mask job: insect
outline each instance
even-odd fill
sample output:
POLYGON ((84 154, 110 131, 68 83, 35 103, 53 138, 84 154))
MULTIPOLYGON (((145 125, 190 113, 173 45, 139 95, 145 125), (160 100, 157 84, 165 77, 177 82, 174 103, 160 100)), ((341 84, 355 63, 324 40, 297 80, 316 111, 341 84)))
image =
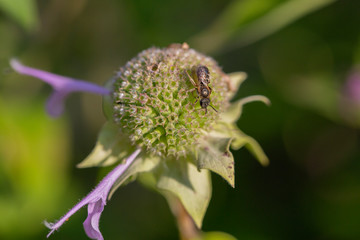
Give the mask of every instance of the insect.
MULTIPOLYGON (((195 89, 189 90, 192 91, 196 90, 198 94, 198 98, 200 98, 200 105, 202 109, 205 109, 205 115, 207 112, 207 107, 209 106, 216 112, 218 111, 209 103, 211 102, 209 97, 210 97, 212 90, 209 86, 210 80, 210 75, 209 70, 206 66, 202 65, 197 65, 199 66, 194 66, 192 69, 192 73, 193 77, 190 76, 187 71, 185 71, 189 78, 195 89)), ((197 99, 195 103, 199 100, 197 99)))

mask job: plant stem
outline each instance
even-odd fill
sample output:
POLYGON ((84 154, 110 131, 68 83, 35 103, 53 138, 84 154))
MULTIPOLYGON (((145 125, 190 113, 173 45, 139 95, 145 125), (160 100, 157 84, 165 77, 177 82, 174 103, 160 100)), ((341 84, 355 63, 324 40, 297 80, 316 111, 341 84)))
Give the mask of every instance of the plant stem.
POLYGON ((181 202, 177 199, 176 200, 173 205, 172 208, 173 213, 177 221, 178 228, 179 230, 180 240, 184 240, 199 239, 201 232, 197 227, 194 222, 193 220, 184 207, 181 202))

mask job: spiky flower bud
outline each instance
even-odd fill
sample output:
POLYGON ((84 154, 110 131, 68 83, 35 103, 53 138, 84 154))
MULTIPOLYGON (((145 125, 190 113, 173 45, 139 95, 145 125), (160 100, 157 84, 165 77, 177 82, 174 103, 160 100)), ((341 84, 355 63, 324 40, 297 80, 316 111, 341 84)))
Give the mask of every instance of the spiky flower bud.
POLYGON ((219 113, 223 112, 229 105, 229 91, 225 76, 221 69, 213 59, 183 45, 173 45, 166 48, 152 48, 145 50, 140 53, 117 72, 116 79, 113 86, 113 105, 114 119, 124 133, 128 135, 133 144, 146 149, 151 153, 168 158, 173 157, 179 158, 187 154, 187 149, 196 143, 202 131, 208 132, 219 117, 219 113), (209 97, 211 106, 207 109, 200 106, 200 97, 190 78, 197 83, 193 69, 201 65, 206 66, 209 70, 210 82, 207 86, 213 89, 209 97))

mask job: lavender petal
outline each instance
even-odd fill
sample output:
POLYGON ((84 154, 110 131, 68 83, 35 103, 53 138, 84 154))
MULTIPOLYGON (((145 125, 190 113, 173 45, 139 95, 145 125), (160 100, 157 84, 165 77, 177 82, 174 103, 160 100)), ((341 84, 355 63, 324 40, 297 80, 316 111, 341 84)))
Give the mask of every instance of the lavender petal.
POLYGON ((353 71, 349 76, 347 80, 345 89, 347 97, 351 100, 357 103, 359 103, 360 101, 360 71, 353 71))
POLYGON ((54 91, 50 96, 47 101, 46 106, 46 110, 48 114, 52 117, 57 117, 61 115, 64 109, 64 100, 68 94, 69 93, 65 92, 54 91))
POLYGON ((91 238, 99 239, 103 239, 99 229, 99 220, 102 212, 106 203, 107 197, 112 186, 116 181, 128 168, 134 161, 140 152, 142 150, 138 149, 129 156, 124 164, 120 164, 104 177, 102 181, 97 185, 93 191, 92 191, 78 203, 58 221, 55 223, 51 223, 45 222, 45 225, 51 230, 47 236, 48 237, 56 230, 62 226, 71 216, 81 208, 86 205, 88 205, 88 216, 84 223, 84 229, 87 235, 91 238))
POLYGON ((17 72, 21 74, 28 75, 40 79, 45 82, 49 84, 54 88, 54 92, 48 100, 47 106, 47 110, 49 114, 53 117, 59 116, 63 111, 64 101, 69 93, 74 92, 89 92, 102 95, 110 95, 110 90, 104 87, 91 83, 84 81, 62 76, 51 73, 37 69, 26 66, 22 64, 18 61, 13 58, 10 62, 11 67, 17 72))
POLYGON ((10 62, 11 67, 17 72, 21 74, 31 76, 40 79, 45 82, 52 86, 55 89, 61 89, 65 87, 69 82, 74 81, 81 81, 58 75, 48 72, 33 68, 23 65, 22 63, 15 59, 11 59, 10 62))
POLYGON ((88 204, 88 215, 86 219, 83 224, 85 232, 89 238, 100 240, 103 240, 103 237, 99 229, 99 222, 101 214, 104 209, 104 200, 103 202, 100 198, 97 202, 88 204))

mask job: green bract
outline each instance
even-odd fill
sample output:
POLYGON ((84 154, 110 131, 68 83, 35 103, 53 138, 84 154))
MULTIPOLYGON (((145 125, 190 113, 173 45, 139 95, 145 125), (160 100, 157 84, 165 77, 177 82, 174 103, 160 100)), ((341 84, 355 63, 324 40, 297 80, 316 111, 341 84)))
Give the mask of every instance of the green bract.
POLYGON ((213 59, 187 47, 187 45, 175 44, 163 49, 151 48, 140 53, 117 72, 115 77, 107 84, 113 95, 104 99, 104 110, 108 120, 100 133, 98 141, 92 153, 78 167, 106 166, 122 160, 133 152, 137 148, 142 148, 142 154, 118 180, 111 190, 110 197, 119 186, 136 178, 145 185, 154 189, 164 195, 171 205, 173 199, 179 199, 198 227, 201 227, 202 221, 211 197, 211 178, 208 170, 215 172, 224 178, 234 188, 234 158, 229 148, 239 149, 243 146, 247 147, 263 165, 268 164, 268 159, 256 141, 239 130, 236 123, 241 114, 243 104, 253 101, 261 101, 269 105, 269 100, 262 96, 252 96, 230 103, 231 98, 235 95, 240 85, 246 77, 246 73, 240 72, 226 75, 213 59), (210 71, 211 104, 218 112, 208 107, 207 114, 200 106, 197 93, 189 78, 192 74, 192 68, 199 65, 205 65, 210 71))

